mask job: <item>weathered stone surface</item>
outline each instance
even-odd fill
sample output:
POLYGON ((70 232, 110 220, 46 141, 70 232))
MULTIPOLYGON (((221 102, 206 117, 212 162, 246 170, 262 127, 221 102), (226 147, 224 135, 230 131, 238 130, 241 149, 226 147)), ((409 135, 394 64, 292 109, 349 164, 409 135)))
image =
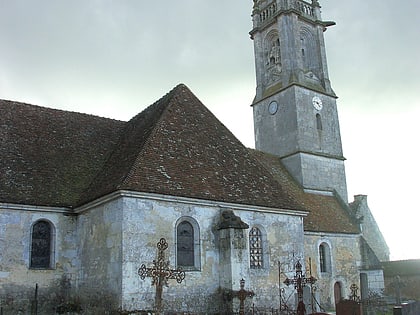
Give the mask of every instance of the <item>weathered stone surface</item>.
POLYGON ((339 283, 341 287, 341 297, 348 298, 351 293, 350 287, 353 283, 359 285, 359 268, 361 263, 360 248, 359 249, 358 235, 345 235, 313 233, 305 232, 305 253, 307 263, 311 257, 311 268, 312 274, 317 280, 316 285, 321 305, 324 309, 334 309, 336 301, 334 299, 334 284, 339 283), (328 259, 330 260, 330 265, 325 272, 321 272, 320 263, 319 246, 324 243, 329 249, 328 259))

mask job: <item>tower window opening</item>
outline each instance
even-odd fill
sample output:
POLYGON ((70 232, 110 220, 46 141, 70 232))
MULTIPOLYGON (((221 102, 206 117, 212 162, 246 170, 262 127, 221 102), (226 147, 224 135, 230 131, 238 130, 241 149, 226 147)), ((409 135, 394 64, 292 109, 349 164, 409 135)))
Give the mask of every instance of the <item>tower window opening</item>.
POLYGON ((302 46, 301 51, 303 59, 305 58, 305 42, 304 38, 301 38, 301 48, 302 46))
POLYGON ((322 130, 323 129, 322 127, 322 123, 321 116, 318 112, 316 115, 316 125, 318 130, 322 130))

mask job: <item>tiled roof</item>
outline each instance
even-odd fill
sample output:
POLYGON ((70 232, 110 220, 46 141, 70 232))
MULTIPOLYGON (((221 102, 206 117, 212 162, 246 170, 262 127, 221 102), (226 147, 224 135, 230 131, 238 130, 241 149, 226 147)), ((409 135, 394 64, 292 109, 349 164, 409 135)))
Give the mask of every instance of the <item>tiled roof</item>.
POLYGON ((275 181, 271 175, 248 151, 235 137, 191 92, 185 85, 179 85, 164 97, 128 122, 122 138, 105 167, 84 197, 85 201, 115 190, 129 190, 236 203, 243 204, 302 210, 298 202, 284 192, 283 188, 275 181))
POLYGON ((34 205, 57 206, 71 206, 76 204, 81 194, 101 169, 118 140, 124 124, 123 122, 77 113, 45 108, 37 106, 9 101, 0 100, 0 202, 34 205))
POLYGON ((310 211, 308 216, 304 218, 304 227, 305 231, 320 232, 343 233, 356 234, 360 232, 358 228, 358 224, 352 218, 345 204, 339 200, 339 196, 331 196, 308 193, 304 192, 300 185, 294 180, 285 168, 278 157, 273 155, 254 150, 249 151, 269 170, 285 191, 289 195, 300 202, 300 206, 310 211))
POLYGON ((8 101, 0 101, 0 202, 48 206, 76 207, 117 190, 127 190, 242 204, 263 206, 283 209, 306 210, 311 211, 304 221, 305 231, 316 231, 346 233, 358 233, 357 223, 353 222, 344 205, 335 197, 305 193, 289 174, 276 156, 245 148, 225 126, 183 85, 179 85, 164 97, 127 122, 123 122, 89 115, 46 108, 8 101))
POLYGON ((420 274, 420 259, 412 259, 408 260, 404 260, 394 261, 382 262, 382 265, 385 277, 406 276, 419 276, 420 274))
POLYGON ((129 190, 236 203, 288 209, 305 210, 301 202, 288 192, 272 175, 194 95, 184 85, 180 85, 127 123, 102 118, 7 101, 1 101, 0 106, 1 159, 0 170, 5 176, 0 183, 0 202, 72 207, 80 205, 117 190, 129 190))

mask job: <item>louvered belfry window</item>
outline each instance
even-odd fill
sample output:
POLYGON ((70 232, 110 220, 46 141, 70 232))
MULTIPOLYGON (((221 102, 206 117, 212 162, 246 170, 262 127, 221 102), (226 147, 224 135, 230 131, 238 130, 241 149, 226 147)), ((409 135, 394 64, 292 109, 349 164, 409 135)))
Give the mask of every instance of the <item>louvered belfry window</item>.
POLYGON ((30 268, 51 268, 51 252, 52 232, 52 228, 50 223, 46 221, 38 221, 33 225, 32 230, 31 255, 30 268))
POLYGON ((184 267, 194 267, 194 230, 192 224, 186 221, 185 220, 178 225, 177 230, 177 265, 184 267))
POLYGON ((253 227, 250 231, 249 235, 250 259, 250 267, 256 269, 263 268, 263 252, 262 235, 260 229, 253 227))

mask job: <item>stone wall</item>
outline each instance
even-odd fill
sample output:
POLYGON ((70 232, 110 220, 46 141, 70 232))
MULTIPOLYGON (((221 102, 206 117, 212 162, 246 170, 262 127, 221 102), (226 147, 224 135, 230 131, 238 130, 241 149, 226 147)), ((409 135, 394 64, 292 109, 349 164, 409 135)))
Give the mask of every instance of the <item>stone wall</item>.
POLYGON ((198 311, 212 313, 221 313, 220 307, 223 303, 222 288, 221 283, 227 279, 221 279, 222 269, 227 268, 233 270, 232 274, 231 285, 233 289, 239 290, 239 279, 244 278, 246 282, 246 288, 255 292, 253 302, 262 307, 269 307, 278 305, 278 274, 277 261, 282 260, 294 251, 298 255, 303 255, 303 248, 300 242, 303 234, 302 219, 298 216, 264 212, 251 212, 251 208, 245 209, 239 209, 232 206, 231 210, 246 223, 263 227, 266 234, 267 243, 265 248, 268 258, 262 270, 250 270, 249 265, 248 234, 249 230, 244 230, 246 248, 237 252, 238 257, 228 266, 220 264, 220 232, 217 228, 221 213, 224 209, 220 205, 203 202, 189 203, 182 199, 176 202, 161 200, 147 200, 136 198, 124 198, 123 249, 123 309, 129 310, 138 309, 149 309, 153 306, 155 290, 151 285, 151 279, 141 280, 137 274, 137 270, 143 262, 150 267, 156 254, 156 244, 162 236, 170 244, 166 254, 172 267, 176 267, 176 224, 180 218, 189 217, 197 221, 200 231, 200 270, 187 271, 185 280, 180 284, 173 280, 169 280, 169 287, 163 288, 163 305, 173 310, 182 311, 198 311))
POLYGON ((341 297, 347 298, 351 295, 350 285, 355 284, 360 288, 359 272, 359 268, 361 260, 358 239, 358 235, 347 234, 337 234, 317 233, 305 232, 305 254, 307 261, 311 258, 311 263, 312 274, 317 280, 316 285, 319 296, 321 306, 327 310, 332 310, 335 308, 334 291, 334 286, 337 282, 341 288, 341 297), (319 246, 323 244, 327 245, 330 251, 329 259, 330 265, 326 272, 321 272, 320 263, 319 246))
MULTIPOLYGON (((38 283, 38 315, 77 311, 81 314, 118 314, 124 311, 149 310, 154 306, 155 291, 150 278, 140 279, 138 269, 143 263, 150 267, 157 254, 156 244, 160 238, 165 238, 169 245, 166 254, 170 267, 177 268, 176 253, 176 225, 184 219, 194 220, 199 231, 198 242, 196 249, 198 262, 194 268, 187 270, 185 279, 181 284, 169 279, 169 286, 163 288, 163 305, 166 310, 204 312, 210 314, 223 314, 229 308, 238 309, 238 300, 229 298, 240 287, 239 283, 242 278, 246 281, 245 288, 254 291, 255 297, 247 299, 246 303, 249 308, 253 303, 260 308, 278 307, 279 303, 279 277, 278 262, 291 265, 298 259, 303 258, 303 213, 283 212, 271 209, 152 195, 128 193, 124 196, 106 198, 93 206, 77 209, 77 216, 70 215, 65 209, 48 212, 33 208, 23 209, 1 209, 0 260, 0 288, 1 306, 4 314, 29 314, 34 310, 35 287, 38 283), (54 268, 41 270, 29 269, 30 232, 32 224, 40 219, 48 220, 54 227, 54 268), (250 269, 249 242, 249 229, 232 230, 230 241, 223 246, 221 230, 217 228, 224 210, 230 210, 245 223, 259 228, 263 235, 263 267, 259 269, 250 269), (229 249, 226 244, 238 244, 230 259, 221 261, 221 255, 229 249)), ((293 296, 293 288, 286 288, 287 294, 293 296)), ((288 276, 293 276, 293 271, 290 267, 288 276)))
POLYGON ((351 207, 354 212, 354 216, 359 218, 363 218, 361 222, 362 233, 364 238, 367 242, 370 247, 374 252, 379 261, 389 261, 390 252, 386 242, 378 226, 374 217, 371 212, 367 202, 367 195, 354 195, 354 201, 351 205, 351 207))
POLYGON ((92 314, 97 311, 99 315, 102 310, 118 309, 121 305, 122 277, 122 230, 123 204, 121 199, 115 199, 80 213, 78 217, 77 233, 78 243, 78 255, 80 259, 79 282, 79 295, 85 308, 88 308, 92 314))
POLYGON ((74 303, 72 293, 76 283, 78 264, 78 260, 76 252, 76 238, 75 234, 77 217, 66 216, 66 211, 59 209, 25 206, 1 205, 0 210, 0 296, 3 314, 28 314, 35 306, 35 297, 36 285, 38 285, 38 314, 53 314, 54 310, 65 303, 74 303), (52 255, 53 268, 43 269, 30 269, 31 227, 37 220, 48 220, 52 224, 54 232, 52 255))
POLYGON ((362 270, 359 272, 366 274, 368 283, 368 294, 371 293, 377 294, 381 295, 384 291, 385 286, 384 281, 384 277, 383 270, 379 269, 375 270, 362 270))

